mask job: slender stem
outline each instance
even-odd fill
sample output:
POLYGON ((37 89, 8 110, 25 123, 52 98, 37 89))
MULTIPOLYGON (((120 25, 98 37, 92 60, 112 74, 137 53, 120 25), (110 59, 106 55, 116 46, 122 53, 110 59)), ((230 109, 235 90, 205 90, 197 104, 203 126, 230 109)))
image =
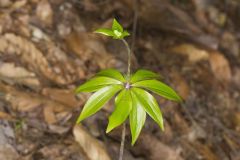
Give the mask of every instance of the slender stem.
POLYGON ((123 156, 124 148, 125 139, 126 125, 124 121, 123 126, 123 127, 121 139, 121 143, 119 155, 119 160, 123 160, 123 156))
POLYGON ((128 58, 128 62, 127 75, 127 79, 129 82, 130 79, 131 70, 130 72, 131 69, 131 51, 129 46, 126 40, 124 39, 122 39, 122 40, 125 45, 127 49, 128 58))
MULTIPOLYGON (((127 75, 127 81, 129 84, 130 79, 131 69, 131 50, 126 40, 124 39, 122 39, 123 42, 127 49, 128 58, 128 62, 127 75)), ((119 156, 119 160, 123 160, 124 145, 125 141, 126 127, 125 121, 123 124, 123 128, 121 138, 121 143, 119 156)))

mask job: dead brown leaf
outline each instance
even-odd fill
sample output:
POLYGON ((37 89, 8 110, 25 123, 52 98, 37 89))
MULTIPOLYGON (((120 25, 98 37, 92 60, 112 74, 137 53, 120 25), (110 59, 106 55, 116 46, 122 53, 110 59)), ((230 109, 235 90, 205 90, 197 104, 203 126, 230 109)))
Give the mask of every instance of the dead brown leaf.
POLYGON ((93 37, 89 34, 85 32, 73 32, 66 37, 66 43, 69 49, 74 53, 82 60, 85 62, 90 61, 95 63, 102 69, 114 67, 115 63, 114 62, 114 57, 106 51, 105 46, 95 38, 93 37))
POLYGON ((144 132, 146 133, 141 133, 140 138, 139 136, 138 142, 133 150, 139 150, 140 153, 137 153, 142 155, 143 154, 150 160, 183 160, 183 159, 176 150, 175 150, 167 145, 166 145, 161 142, 155 137, 151 134, 144 132))
POLYGON ((0 37, 0 51, 6 54, 6 53, 10 53, 15 54, 20 57, 21 61, 27 64, 31 70, 33 70, 38 73, 39 72, 47 78, 52 81, 58 84, 62 85, 72 83, 72 78, 67 75, 66 76, 62 75, 52 67, 49 66, 51 66, 46 58, 42 52, 30 41, 20 36, 11 33, 7 33, 1 36, 0 37))
POLYGON ((12 10, 15 10, 20 8, 26 5, 27 4, 27 0, 17 0, 19 1, 15 1, 11 7, 12 10))
POLYGON ((74 107, 79 106, 83 103, 82 101, 78 101, 76 98, 75 94, 73 90, 64 89, 50 88, 45 88, 42 90, 42 94, 47 97, 48 97, 53 100, 57 101, 65 105, 65 106, 74 107))
POLYGON ((108 154, 104 148, 104 147, 98 140, 94 138, 80 125, 76 125, 73 130, 73 132, 75 139, 79 144, 85 152, 89 159, 92 160, 110 160, 110 158, 108 154))
POLYGON ((185 134, 189 133, 190 129, 190 127, 186 120, 185 121, 184 117, 182 117, 180 113, 176 112, 174 112, 174 116, 172 118, 174 122, 175 128, 179 129, 181 133, 185 134))
POLYGON ((45 121, 49 124, 53 124, 57 122, 56 116, 55 115, 53 111, 53 107, 49 106, 45 107, 44 106, 43 114, 44 112, 44 117, 45 121))
POLYGON ((176 46, 171 49, 170 50, 176 53, 180 53, 179 54, 187 56, 189 61, 193 63, 195 63, 199 61, 206 60, 210 57, 209 56, 208 51, 201 49, 191 44, 183 44, 176 46))
POLYGON ((20 91, 8 86, 2 85, 4 84, 0 85, 1 90, 3 90, 5 94, 4 99, 11 104, 11 107, 15 110, 22 112, 30 112, 40 107, 43 107, 44 118, 47 123, 51 124, 62 121, 66 121, 65 119, 69 120, 70 117, 71 119, 71 109, 68 107, 66 107, 62 104, 55 101, 53 101, 45 97, 35 93, 26 92, 20 91))
POLYGON ((185 79, 181 75, 176 72, 172 74, 172 78, 174 83, 174 86, 176 86, 175 88, 178 94, 185 100, 187 100, 188 97, 190 93, 190 88, 185 79))
POLYGON ((40 87, 40 83, 38 79, 37 79, 35 74, 29 71, 22 67, 18 67, 13 63, 0 63, 0 79, 3 80, 8 83, 13 84, 22 84, 32 88, 38 88, 40 87))
POLYGON ((64 160, 73 159, 88 160, 86 156, 83 152, 84 151, 80 150, 78 145, 71 141, 67 143, 66 142, 62 142, 58 144, 59 143, 53 144, 52 144, 45 146, 39 150, 39 154, 40 153, 43 155, 44 159, 53 160, 64 160), (69 144, 70 143, 72 144, 69 144))
POLYGON ((41 22, 43 24, 47 26, 51 26, 53 22, 53 12, 50 4, 48 0, 41 0, 38 4, 36 10, 36 14, 38 18, 41 22))
POLYGON ((8 7, 12 4, 11 0, 1 0, 0 3, 0 7, 8 7))
POLYGON ((35 96, 31 95, 29 95, 29 93, 20 92, 16 91, 10 92, 8 92, 5 97, 5 100, 9 102, 15 111, 16 110, 22 112, 27 112, 39 107, 41 107, 43 104, 43 100, 41 100, 35 96))
POLYGON ((85 78, 85 68, 84 68, 78 64, 75 60, 67 56, 67 54, 58 46, 51 41, 47 41, 43 43, 42 42, 42 47, 43 51, 47 53, 46 57, 48 61, 51 65, 53 70, 54 71, 66 79, 66 81, 73 82, 83 78, 84 76, 85 78))
POLYGON ((209 59, 209 64, 210 62, 211 69, 214 75, 219 81, 228 83, 228 81, 229 83, 232 77, 230 66, 228 61, 221 53, 217 52, 211 52, 209 59))

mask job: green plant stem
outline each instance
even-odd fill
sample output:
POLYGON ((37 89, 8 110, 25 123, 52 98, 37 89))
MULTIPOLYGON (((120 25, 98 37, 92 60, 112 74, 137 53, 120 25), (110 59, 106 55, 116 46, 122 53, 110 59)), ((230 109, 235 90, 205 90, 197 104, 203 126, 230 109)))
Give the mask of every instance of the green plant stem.
MULTIPOLYGON (((124 39, 122 39, 123 42, 126 47, 128 56, 128 61, 127 76, 127 81, 129 84, 130 79, 131 69, 131 50, 126 40, 124 39)), ((125 142, 126 126, 125 121, 123 124, 123 128, 121 138, 121 143, 119 155, 119 160, 123 160, 124 146, 125 142)))
POLYGON ((131 51, 129 46, 126 40, 124 39, 122 39, 123 42, 127 49, 128 58, 128 62, 127 75, 127 80, 129 81, 130 80, 130 76, 131 72, 130 69, 131 71, 131 51))
MULTIPOLYGON (((128 62, 127 75, 127 81, 129 84, 130 79, 131 69, 131 50, 126 40, 124 39, 122 39, 123 42, 127 49, 128 58, 128 62)), ((121 143, 119 156, 119 160, 123 160, 124 145, 125 141, 126 127, 125 121, 123 124, 123 128, 121 138, 121 143)))
POLYGON ((119 155, 119 160, 123 160, 123 156, 124 148, 125 139, 126 125, 124 121, 123 126, 123 128, 121 138, 121 143, 119 155))

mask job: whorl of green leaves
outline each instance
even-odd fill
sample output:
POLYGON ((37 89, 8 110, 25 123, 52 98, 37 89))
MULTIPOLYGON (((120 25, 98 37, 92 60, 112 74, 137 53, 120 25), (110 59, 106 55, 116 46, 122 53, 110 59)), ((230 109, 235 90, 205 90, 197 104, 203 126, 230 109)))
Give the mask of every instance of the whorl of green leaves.
POLYGON ((124 30, 123 28, 116 19, 114 19, 112 24, 112 28, 111 29, 105 28, 101 28, 96 30, 95 33, 99 33, 104 35, 112 37, 114 39, 123 39, 125 37, 131 35, 127 32, 129 31, 124 30))
POLYGON ((98 73, 91 79, 80 86, 76 89, 76 93, 83 92, 95 92, 88 100, 85 105, 77 121, 78 124, 84 119, 94 114, 102 108, 111 98, 115 97, 115 109, 109 118, 109 121, 106 132, 108 133, 113 129, 120 125, 129 117, 131 133, 132 137, 132 145, 135 143, 144 125, 147 114, 157 123, 162 130, 164 130, 163 119, 162 113, 156 100, 150 93, 151 92, 155 93, 167 99, 174 101, 180 102, 182 100, 175 91, 170 87, 164 83, 159 80, 160 76, 152 71, 140 69, 135 74, 131 75, 129 83, 126 79, 124 75, 118 71, 114 69, 106 69, 98 73))
MULTIPOLYGON (((80 115, 77 120, 77 123, 79 123, 86 118, 94 114, 98 111, 111 99, 115 96, 115 109, 109 118, 109 121, 106 132, 108 133, 113 129, 120 125, 129 117, 131 133, 132 137, 132 145, 135 143, 144 125, 146 118, 147 114, 157 123, 162 130, 164 130, 163 119, 162 113, 156 100, 150 93, 151 92, 155 93, 167 99, 174 101, 180 102, 182 100, 175 91, 170 87, 164 83, 158 80, 162 77, 152 71, 140 69, 136 73, 130 76, 124 75, 118 71, 114 69, 107 69, 99 72, 94 77, 78 87, 76 90, 76 93, 85 92, 95 92, 88 100, 84 106, 82 111, 80 115)), ((114 19, 111 29, 106 28, 102 28, 95 31, 95 33, 99 33, 104 35, 109 36, 115 39, 123 40, 123 38, 130 35, 117 21, 118 20, 114 19)))

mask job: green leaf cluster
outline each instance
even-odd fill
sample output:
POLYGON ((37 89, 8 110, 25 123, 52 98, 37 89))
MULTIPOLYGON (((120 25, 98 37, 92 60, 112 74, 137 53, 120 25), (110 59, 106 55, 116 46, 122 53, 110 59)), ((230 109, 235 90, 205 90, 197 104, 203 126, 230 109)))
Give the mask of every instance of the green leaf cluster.
POLYGON ((88 100, 85 105, 80 115, 77 120, 77 123, 79 123, 84 119, 94 114, 102 108, 109 100, 115 96, 115 108, 113 112, 109 117, 109 121, 106 132, 109 132, 116 127, 120 125, 129 117, 130 126, 132 138, 132 145, 135 143, 138 137, 145 122, 147 114, 157 123, 162 130, 164 130, 163 119, 162 113, 156 100, 149 92, 149 91, 157 94, 167 99, 179 102, 182 100, 175 91, 170 87, 159 80, 160 76, 152 71, 142 69, 131 75, 129 82, 123 74, 118 71, 114 69, 106 69, 98 73, 91 79, 80 86, 76 89, 76 93, 83 92, 95 92, 88 100))
POLYGON ((113 39, 123 39, 125 37, 131 35, 127 32, 129 31, 124 30, 123 28, 116 19, 113 19, 112 27, 111 29, 105 28, 101 28, 96 30, 95 33, 99 33, 107 36, 113 37, 113 39))

